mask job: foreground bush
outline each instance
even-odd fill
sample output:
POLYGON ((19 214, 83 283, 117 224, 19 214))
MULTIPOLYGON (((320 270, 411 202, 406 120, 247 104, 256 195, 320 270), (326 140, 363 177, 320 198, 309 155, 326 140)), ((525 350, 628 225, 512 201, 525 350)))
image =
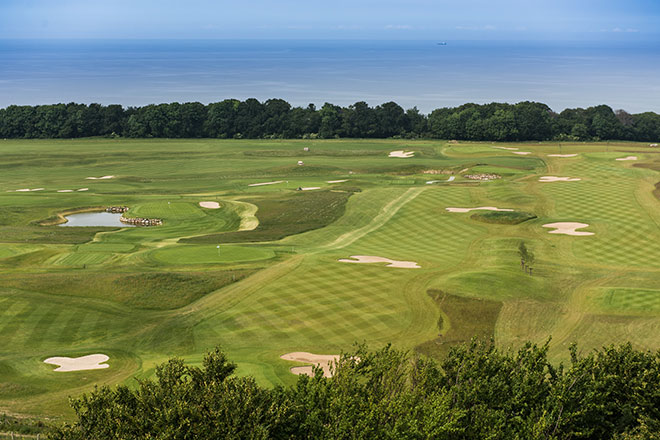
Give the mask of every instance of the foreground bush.
POLYGON ((660 354, 634 350, 630 345, 611 347, 581 357, 573 347, 570 365, 554 367, 547 360, 548 346, 527 345, 516 353, 502 352, 489 344, 475 343, 453 349, 442 363, 416 357, 389 347, 374 352, 360 346, 339 361, 333 378, 325 379, 320 370, 315 377, 300 376, 294 387, 261 388, 251 377, 233 377, 235 367, 218 348, 207 355, 201 368, 187 366, 180 360, 174 359, 159 367, 155 379, 140 381, 135 391, 125 386, 100 388, 72 402, 78 418, 76 423, 59 428, 52 439, 213 439, 217 438, 336 439, 340 438, 391 439, 659 439, 660 425, 660 354))

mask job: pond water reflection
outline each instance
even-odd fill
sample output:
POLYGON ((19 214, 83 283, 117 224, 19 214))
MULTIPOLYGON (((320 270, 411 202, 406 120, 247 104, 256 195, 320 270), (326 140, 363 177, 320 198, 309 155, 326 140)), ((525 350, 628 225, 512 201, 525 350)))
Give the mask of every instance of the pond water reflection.
POLYGON ((135 225, 124 224, 120 221, 121 213, 97 212, 85 213, 73 214, 66 216, 67 222, 59 225, 60 226, 69 226, 78 227, 82 226, 123 227, 135 227, 135 225))

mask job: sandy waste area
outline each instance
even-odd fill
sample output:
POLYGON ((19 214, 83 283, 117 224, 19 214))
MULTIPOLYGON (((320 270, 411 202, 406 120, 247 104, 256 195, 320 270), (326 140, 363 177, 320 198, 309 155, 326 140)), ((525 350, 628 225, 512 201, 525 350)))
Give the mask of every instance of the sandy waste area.
POLYGON ((510 212, 514 211, 513 209, 501 208, 486 206, 487 207, 465 208, 461 208, 449 207, 445 209, 449 212, 462 213, 466 213, 475 210, 482 210, 495 211, 510 212))
POLYGON ((284 360, 305 363, 309 363, 314 365, 308 366, 293 367, 289 370, 294 374, 299 375, 304 375, 313 376, 313 366, 319 365, 322 369, 325 377, 332 377, 331 368, 334 363, 339 360, 340 356, 338 355, 321 355, 305 352, 290 352, 279 357, 284 360))
POLYGON ((106 175, 108 176, 94 177, 87 177, 86 180, 104 180, 111 179, 115 177, 114 175, 106 175))
POLYGON ((551 182, 570 181, 568 182, 575 181, 579 181, 582 179, 578 178, 565 177, 547 176, 543 176, 539 178, 539 182, 551 182))
POLYGON ((543 227, 546 228, 552 228, 556 229, 548 232, 554 234, 561 234, 575 236, 587 236, 594 235, 594 232, 578 231, 575 230, 585 228, 589 226, 589 224, 580 223, 576 222, 558 222, 556 223, 544 224, 543 227))
POLYGON ((255 187, 259 186, 270 185, 279 184, 285 182, 280 180, 281 181, 264 182, 260 183, 256 183, 248 184, 249 187, 255 187))
POLYGON ((66 372, 87 370, 102 369, 109 368, 109 365, 103 363, 109 360, 109 356, 102 354, 94 354, 75 358, 65 357, 52 357, 44 360, 45 363, 60 366, 53 371, 60 372, 66 372))
POLYGON ((435 180, 427 181, 426 184, 432 184, 440 182, 451 182, 455 180, 456 176, 451 176, 446 180, 435 180))
POLYGON ((351 259, 340 259, 337 261, 344 263, 355 263, 359 264, 380 263, 388 263, 385 267, 398 268, 404 268, 411 269, 422 268, 416 262, 412 261, 402 261, 394 260, 382 257, 374 256, 366 256, 356 255, 348 257, 351 259))
POLYGON ((638 157, 636 156, 628 156, 624 158, 620 158, 614 159, 617 161, 631 161, 638 160, 638 157))
POLYGON ((414 151, 407 151, 407 152, 403 150, 398 150, 390 152, 388 157, 393 158, 409 158, 414 156, 414 151))
POLYGON ((199 202, 199 205, 204 208, 211 209, 218 209, 220 208, 220 204, 218 202, 210 201, 202 201, 204 202, 199 202))

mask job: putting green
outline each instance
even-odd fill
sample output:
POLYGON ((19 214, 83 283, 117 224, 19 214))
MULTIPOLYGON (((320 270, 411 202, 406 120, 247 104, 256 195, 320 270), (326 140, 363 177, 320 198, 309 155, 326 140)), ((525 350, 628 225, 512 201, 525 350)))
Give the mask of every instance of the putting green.
POLYGON ((244 247, 228 245, 207 245, 203 246, 185 245, 176 245, 152 251, 151 255, 153 259, 159 262, 169 264, 211 264, 245 262, 256 261, 269 259, 275 256, 274 252, 256 247, 244 247))

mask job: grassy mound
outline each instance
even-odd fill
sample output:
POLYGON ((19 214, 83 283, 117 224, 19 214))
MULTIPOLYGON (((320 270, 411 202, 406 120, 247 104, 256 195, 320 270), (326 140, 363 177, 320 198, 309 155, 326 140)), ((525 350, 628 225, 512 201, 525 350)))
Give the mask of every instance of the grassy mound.
POLYGON ((474 213, 470 217, 471 219, 487 223, 498 224, 516 225, 532 219, 537 218, 537 216, 530 213, 519 211, 514 211, 510 212, 506 211, 486 211, 474 213))

